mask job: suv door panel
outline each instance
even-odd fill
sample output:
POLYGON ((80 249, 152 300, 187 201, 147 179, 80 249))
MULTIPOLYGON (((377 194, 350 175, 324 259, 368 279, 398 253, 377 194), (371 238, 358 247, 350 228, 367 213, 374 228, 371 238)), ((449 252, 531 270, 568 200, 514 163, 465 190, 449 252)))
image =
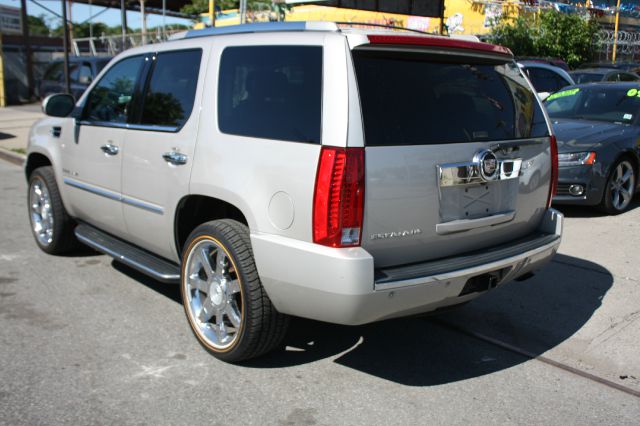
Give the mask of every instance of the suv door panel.
POLYGON ((124 218, 127 226, 129 241, 172 260, 177 260, 173 232, 175 209, 181 198, 188 194, 191 169, 197 135, 200 94, 196 95, 200 67, 204 62, 201 49, 163 52, 150 56, 153 64, 141 102, 140 124, 132 124, 126 134, 126 150, 123 156, 122 185, 124 218), (183 157, 186 162, 181 164, 170 159, 172 153, 183 157))
POLYGON ((76 122, 74 140, 66 144, 62 160, 65 185, 68 189, 68 200, 78 218, 115 235, 122 236, 126 234, 121 201, 121 186, 122 158, 128 113, 133 101, 134 88, 142 70, 143 57, 130 57, 122 60, 107 71, 101 80, 92 89, 81 117, 76 122))

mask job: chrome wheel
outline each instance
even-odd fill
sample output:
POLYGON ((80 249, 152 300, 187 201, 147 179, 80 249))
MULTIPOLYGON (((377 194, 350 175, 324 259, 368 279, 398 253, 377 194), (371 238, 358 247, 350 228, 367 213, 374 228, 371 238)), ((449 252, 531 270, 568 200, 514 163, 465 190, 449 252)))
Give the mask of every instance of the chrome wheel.
POLYGON ((30 215, 31 219, 32 229, 37 240, 42 246, 47 246, 51 244, 53 240, 54 221, 53 212, 49 191, 44 181, 39 178, 32 179, 29 195, 30 215))
POLYGON ((242 298, 240 279, 232 259, 219 242, 210 237, 203 237, 192 246, 186 261, 186 271, 183 284, 186 297, 185 303, 189 317, 194 329, 200 338, 217 350, 224 350, 233 346, 240 334, 243 323, 242 298))
POLYGON ((627 160, 620 162, 612 173, 609 183, 611 202, 612 207, 619 211, 626 209, 632 200, 635 187, 635 179, 633 167, 627 160))

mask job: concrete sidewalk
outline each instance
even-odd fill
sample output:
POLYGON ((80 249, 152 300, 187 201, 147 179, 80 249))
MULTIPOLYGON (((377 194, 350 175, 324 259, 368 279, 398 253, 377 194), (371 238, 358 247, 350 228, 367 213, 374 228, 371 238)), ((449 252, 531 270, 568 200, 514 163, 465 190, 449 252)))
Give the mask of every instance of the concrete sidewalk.
POLYGON ((44 117, 39 103, 25 105, 0 108, 0 148, 16 153, 23 154, 27 147, 27 141, 30 128, 36 121, 44 117))

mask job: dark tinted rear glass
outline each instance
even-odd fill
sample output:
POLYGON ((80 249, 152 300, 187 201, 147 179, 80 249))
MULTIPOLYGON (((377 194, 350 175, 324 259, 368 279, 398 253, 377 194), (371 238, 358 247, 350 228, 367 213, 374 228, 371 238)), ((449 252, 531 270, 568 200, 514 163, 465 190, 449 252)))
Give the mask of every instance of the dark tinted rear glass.
POLYGON ((318 46, 253 46, 249 47, 230 47, 225 49, 221 58, 218 103, 219 128, 224 133, 269 139, 303 142, 320 143, 321 123, 322 63, 322 48, 318 46))
POLYGON ((566 82, 561 76, 549 70, 541 68, 527 68, 530 80, 537 92, 555 92, 564 87, 569 85, 570 83, 566 82))
POLYGON ((604 77, 603 74, 583 73, 573 73, 572 76, 576 84, 586 83, 591 82, 597 82, 602 81, 603 77, 604 77))
POLYGON ((518 139, 544 136, 548 135, 548 128, 535 96, 515 63, 500 63, 467 57, 456 60, 439 56, 414 53, 370 51, 354 51, 354 58, 364 119, 366 144, 372 146, 437 144, 518 139))
POLYGON ((151 79, 145 93, 141 120, 142 124, 180 127, 185 123, 191 114, 193 107, 200 65, 202 51, 198 50, 163 52, 158 54, 152 73, 151 79))

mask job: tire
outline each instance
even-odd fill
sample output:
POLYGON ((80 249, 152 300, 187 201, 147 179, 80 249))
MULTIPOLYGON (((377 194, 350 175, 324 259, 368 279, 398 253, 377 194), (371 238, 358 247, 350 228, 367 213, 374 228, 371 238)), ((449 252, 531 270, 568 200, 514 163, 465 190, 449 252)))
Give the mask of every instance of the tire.
POLYGON ((280 344, 288 326, 288 316, 279 313, 272 304, 261 283, 256 268, 250 243, 248 227, 236 221, 226 219, 207 222, 197 227, 190 235, 183 249, 181 275, 181 294, 184 308, 191 329, 204 348, 218 359, 234 363, 257 357, 270 351, 280 344))
POLYGON ((636 182, 636 169, 629 158, 622 158, 616 162, 610 171, 606 184, 602 200, 599 208, 607 214, 613 215, 622 213, 628 209, 635 194, 636 182))
POLYGON ((73 232, 75 223, 65 210, 55 178, 52 166, 44 166, 33 171, 29 178, 28 199, 28 210, 32 232, 37 244, 44 252, 56 255, 65 253, 76 248, 79 244, 73 232))

